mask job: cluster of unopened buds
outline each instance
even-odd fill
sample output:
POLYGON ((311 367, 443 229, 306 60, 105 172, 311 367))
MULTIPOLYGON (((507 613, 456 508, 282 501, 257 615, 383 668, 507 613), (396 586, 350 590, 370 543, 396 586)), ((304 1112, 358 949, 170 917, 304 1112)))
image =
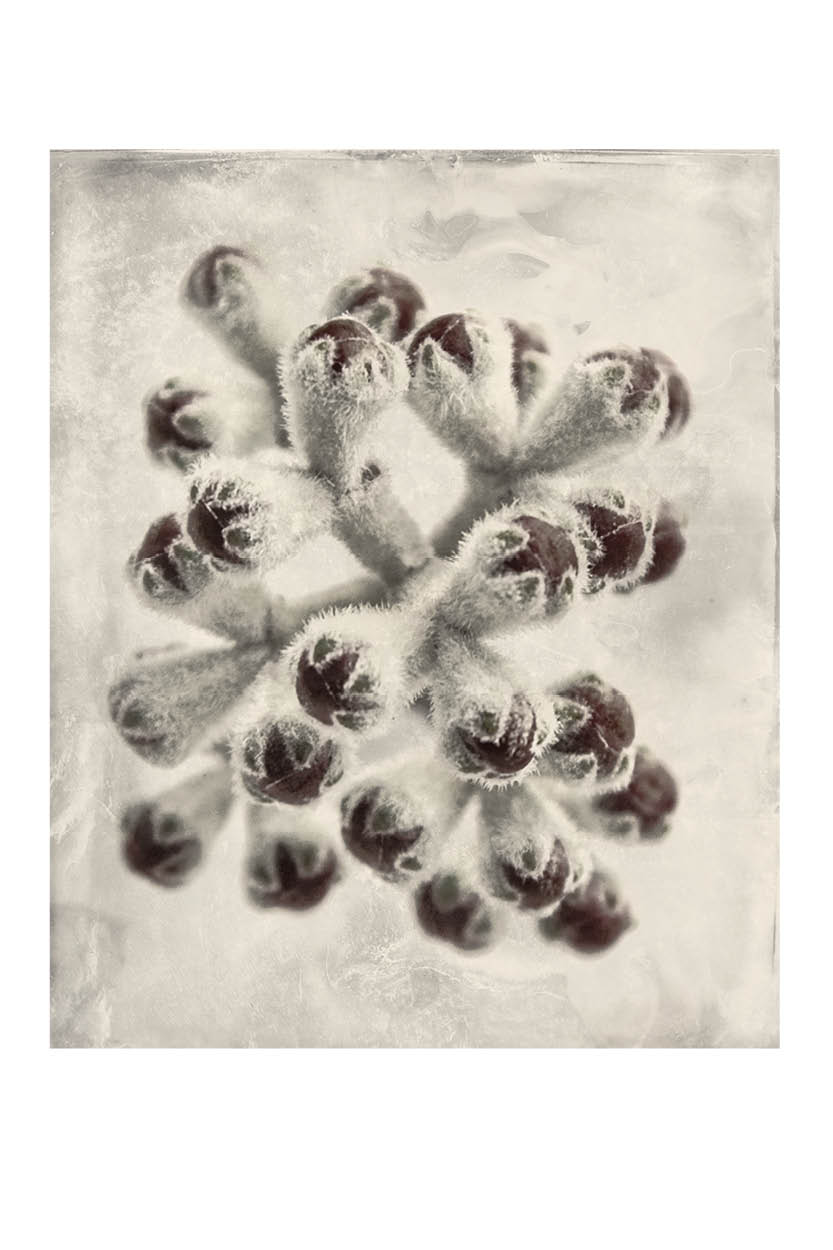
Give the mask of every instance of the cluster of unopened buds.
POLYGON ((167 649, 139 656, 109 691, 111 715, 124 740, 147 762, 169 768, 202 751, 204 768, 176 787, 128 808, 122 821, 123 855, 130 868, 162 886, 181 886, 199 866, 237 799, 245 803, 248 828, 246 891, 255 906, 306 909, 322 903, 349 865, 411 890, 415 918, 426 934, 469 952, 489 947, 513 909, 534 922, 541 937, 590 953, 610 947, 634 922, 617 886, 589 849, 592 831, 634 840, 663 836, 678 799, 674 777, 639 740, 629 699, 593 672, 560 673, 541 688, 513 669, 491 644, 497 637, 559 619, 583 595, 630 591, 671 574, 686 544, 670 504, 577 475, 615 455, 649 446, 679 431, 690 415, 690 389, 672 361, 656 350, 617 348, 583 357, 556 380, 541 330, 468 312, 429 316, 422 293, 405 277, 379 267, 343 282, 330 296, 323 321, 291 338, 271 309, 275 291, 259 261, 239 248, 220 246, 199 257, 183 285, 183 300, 270 389, 270 415, 224 414, 202 388, 172 379, 146 400, 147 448, 185 475, 182 510, 154 521, 129 562, 129 577, 146 604, 222 636, 223 644, 207 650, 167 649), (403 400, 466 466, 465 497, 429 540, 399 499, 373 441, 387 410, 403 400), (268 592, 265 575, 325 530, 335 534, 368 570, 368 577, 292 604, 268 592), (429 719, 435 746, 369 769, 352 767, 357 745, 381 734, 410 706, 429 719), (341 834, 316 825, 315 803, 337 787, 341 834), (472 802, 479 808, 475 822, 462 820, 472 802))

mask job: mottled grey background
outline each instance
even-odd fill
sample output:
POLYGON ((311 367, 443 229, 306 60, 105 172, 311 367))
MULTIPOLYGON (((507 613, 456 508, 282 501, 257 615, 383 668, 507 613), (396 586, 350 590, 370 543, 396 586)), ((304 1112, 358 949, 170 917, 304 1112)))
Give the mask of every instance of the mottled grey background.
MULTIPOLYGON (((57 153, 53 157, 53 1045, 65 1046, 777 1046, 777 913, 775 559, 777 157, 769 153, 348 156, 257 153, 215 157, 132 152, 120 154, 57 153), (597 847, 632 901, 640 927, 597 960, 518 936, 483 958, 465 959, 416 933, 405 895, 358 872, 318 911, 301 918, 251 910, 241 891, 242 821, 236 820, 214 848, 207 869, 182 891, 164 892, 127 873, 119 860, 118 817, 124 802, 176 779, 137 761, 108 725, 104 693, 122 658, 135 647, 190 636, 139 605, 123 578, 124 562, 151 520, 181 503, 181 482, 150 463, 144 451, 140 403, 147 390, 176 373, 264 402, 258 387, 177 304, 178 285, 196 255, 219 240, 252 248, 271 265, 294 331, 317 319, 333 283, 373 262, 400 268, 423 286, 432 314, 472 306, 548 326, 558 360, 617 342, 658 346, 675 357, 694 385, 695 415, 684 436, 626 471, 682 503, 688 517, 688 553, 672 580, 631 596, 592 601, 520 645, 543 675, 556 664, 594 666, 632 697, 641 735, 673 767, 683 794, 671 836, 657 846, 597 847)), ((449 506, 462 480, 458 466, 405 409, 391 415, 386 436, 407 502, 427 527, 449 506)), ((313 551, 318 584, 348 576, 357 566, 332 540, 321 540, 313 551)), ((300 557, 279 574, 284 592, 310 588, 300 557)))

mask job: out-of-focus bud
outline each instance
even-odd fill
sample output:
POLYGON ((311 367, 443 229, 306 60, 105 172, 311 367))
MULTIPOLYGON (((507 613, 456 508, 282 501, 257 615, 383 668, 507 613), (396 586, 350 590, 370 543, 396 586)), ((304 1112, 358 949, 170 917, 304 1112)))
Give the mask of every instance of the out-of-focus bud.
POLYGON ((109 693, 109 705, 111 716, 121 736, 134 751, 149 763, 170 767, 180 762, 209 737, 220 735, 222 723, 269 657, 268 646, 252 645, 166 657, 157 655, 145 657, 112 686, 109 693))
MULTIPOLYGON (((188 274, 183 287, 183 297, 186 303, 238 358, 268 383, 278 411, 282 403, 278 374, 279 353, 283 335, 276 312, 267 275, 262 265, 249 253, 238 247, 218 245, 199 257, 188 274)), ((279 442, 285 442, 280 421, 276 427, 276 436, 279 442)))
POLYGON ((292 445, 305 455, 311 468, 342 490, 357 485, 366 460, 364 442, 385 409, 405 392, 408 374, 401 351, 381 338, 361 320, 341 316, 305 330, 284 360, 283 374, 289 400, 288 420, 292 445))
POLYGON ((122 821, 122 854, 131 870, 162 886, 175 887, 184 884, 201 863, 206 849, 227 819, 232 799, 229 769, 222 766, 208 769, 151 800, 134 804, 125 811, 122 821))
POLYGON ((522 463, 532 471, 559 471, 591 459, 616 454, 626 448, 653 442, 680 427, 687 418, 689 406, 687 385, 668 360, 655 351, 622 347, 594 353, 574 363, 548 401, 542 405, 537 421, 526 435, 522 463))
POLYGON ((321 902, 339 879, 338 863, 334 851, 320 840, 289 828, 285 832, 273 820, 264 822, 261 814, 265 810, 256 806, 249 809, 249 848, 246 865, 246 889, 249 900, 259 908, 282 908, 296 911, 307 910, 321 902))
POLYGON ((616 490, 584 489, 573 496, 573 504, 583 520, 589 578, 587 588, 590 594, 612 586, 618 589, 630 589, 643 578, 652 556, 652 532, 655 521, 652 511, 616 490))
POLYGON ((617 887, 609 875, 597 869, 578 890, 565 896, 554 912, 539 922, 539 930, 546 939, 563 941, 577 952, 590 954, 602 952, 614 944, 633 924, 629 909, 621 899, 617 887))
POLYGON ((540 392, 546 380, 549 362, 549 347, 541 332, 535 327, 522 325, 508 318, 505 323, 512 340, 512 384, 521 407, 526 407, 540 392))
POLYGON ((222 571, 238 569, 269 569, 287 558, 304 542, 326 527, 332 516, 331 499, 325 487, 304 470, 278 461, 255 463, 224 458, 201 463, 190 478, 190 507, 187 523, 188 534, 197 548, 211 559, 215 567, 222 571))
POLYGON ((345 314, 364 322, 387 341, 396 342, 402 340, 414 330, 419 316, 425 308, 425 302, 421 292, 409 279, 386 268, 375 267, 342 281, 332 292, 328 301, 328 318, 338 317, 345 314))
POLYGON ((591 674, 586 674, 558 689, 555 696, 555 712, 558 724, 547 751, 541 762, 542 773, 572 787, 588 791, 622 788, 628 783, 633 765, 634 752, 632 748, 635 732, 633 713, 628 702, 621 693, 591 674))
POLYGON ((637 750, 631 781, 625 789, 593 798, 592 807, 607 832, 621 836, 636 835, 644 840, 662 837, 669 829, 668 818, 678 804, 678 790, 676 782, 670 771, 643 746, 637 750))
POLYGON ((569 507, 531 514, 515 507, 501 510, 478 522, 462 544, 448 575, 448 585, 436 602, 436 611, 455 628, 478 634, 486 634, 530 624, 559 615, 569 607, 586 580, 585 551, 573 511, 569 507))
POLYGON ((237 740, 235 754, 242 782, 250 797, 261 803, 281 803, 298 806, 312 802, 342 778, 344 757, 337 743, 321 736, 317 730, 306 722, 289 716, 263 719, 243 732, 237 740))
POLYGON ((411 379, 409 399, 431 430, 452 450, 471 464, 486 469, 504 469, 512 460, 518 439, 518 403, 513 386, 513 340, 507 325, 499 321, 489 321, 472 312, 441 315, 423 325, 411 339, 407 351, 411 379))
POLYGON ((642 583, 652 583, 666 578, 674 571, 686 548, 686 541, 679 521, 667 501, 661 501, 653 531, 653 546, 651 558, 646 570, 642 577, 642 583))
POLYGON ((496 897, 515 902, 522 909, 537 909, 557 903, 571 884, 573 877, 570 854, 565 843, 555 830, 552 816, 527 786, 489 791, 481 797, 480 810, 482 827, 486 837, 484 871, 491 891, 496 897))
POLYGON ((455 873, 441 873, 419 886, 415 896, 416 915, 422 928, 428 935, 448 942, 461 950, 471 952, 482 950, 489 946, 494 936, 494 922, 485 900, 474 890, 467 889, 455 873))
POLYGON ((128 571, 138 589, 151 599, 169 604, 180 604, 191 600, 203 590, 210 578, 210 570, 204 557, 194 546, 183 532, 180 519, 173 514, 158 519, 149 529, 142 543, 129 561, 128 571))
POLYGON ((380 731, 405 703, 399 657, 392 633, 394 619, 390 614, 367 608, 332 613, 309 624, 288 655, 299 702, 310 715, 328 726, 337 725, 354 732, 380 731))
POLYGON ((179 470, 187 470, 196 460, 211 450, 216 437, 217 421, 206 404, 208 395, 199 389, 187 386, 175 378, 168 381, 149 396, 145 403, 147 446, 154 457, 172 464, 179 470))

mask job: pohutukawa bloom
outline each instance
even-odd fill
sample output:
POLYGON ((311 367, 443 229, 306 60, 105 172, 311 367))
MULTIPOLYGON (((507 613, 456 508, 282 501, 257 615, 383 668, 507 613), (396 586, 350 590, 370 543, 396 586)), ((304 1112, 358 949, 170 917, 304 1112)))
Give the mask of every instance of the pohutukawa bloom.
POLYGON ((423 814, 412 800, 400 790, 383 784, 358 786, 341 801, 341 830, 345 846, 358 859, 390 880, 400 880, 422 869, 424 864, 420 849, 426 833, 423 814))
POLYGON ((202 863, 206 849, 227 819, 232 799, 229 771, 225 764, 219 764, 192 777, 150 801, 134 804, 125 811, 122 821, 122 853, 127 864, 135 872, 162 886, 175 887, 184 884, 202 863))
POLYGON ((522 325, 511 319, 507 319, 505 323, 512 339, 512 383, 519 402, 523 406, 527 405, 540 390, 544 380, 545 358, 549 357, 549 347, 542 333, 535 327, 522 325))
POLYGON ((123 739, 144 759, 157 765, 172 766, 183 760, 212 733, 217 734, 220 726, 270 656, 270 648, 265 645, 251 645, 200 652, 146 657, 109 689, 109 707, 112 718, 123 739))
POLYGON ((593 799, 593 808, 609 833, 623 835, 636 834, 641 838, 648 839, 660 837, 667 833, 669 826, 668 818, 675 809, 678 801, 678 787, 671 772, 645 748, 641 746, 637 751, 631 780, 626 788, 593 799))
POLYGON ((129 562, 129 572, 137 587, 152 599, 166 603, 177 604, 189 601, 206 586, 210 578, 210 570, 205 559, 183 531, 180 519, 172 514, 156 520, 149 529, 143 541, 129 562))
POLYGON ((461 950, 473 952, 486 948, 492 941, 494 934, 494 922, 485 900, 475 891, 467 888, 454 873, 441 873, 419 886, 415 896, 416 915, 424 931, 431 936, 447 941, 461 950))
POLYGON ((642 583, 653 583, 668 577, 676 568, 685 550, 686 542, 680 523, 667 501, 662 501, 659 508, 653 530, 653 544, 650 562, 642 577, 642 583))
POLYGON ((213 447, 216 420, 206 408, 207 393, 194 387, 186 386, 177 379, 170 379, 145 401, 147 444, 149 451, 157 458, 168 462, 183 471, 213 447))
POLYGON ((513 341, 509 330, 504 322, 487 320, 472 312, 441 315, 422 325, 407 345, 407 356, 411 377, 409 400, 431 429, 450 449, 463 456, 468 463, 488 469, 504 468, 510 463, 518 441, 518 401, 513 386, 513 341))
POLYGON ((586 789, 624 787, 629 780, 634 753, 631 749, 635 734, 633 713, 625 696, 592 674, 586 674, 559 688, 556 693, 556 714, 559 723, 542 763, 542 772, 571 785, 579 785, 586 789))
POLYGON ((322 901, 339 878, 338 862, 332 849, 314 840, 288 834, 272 838, 265 838, 250 851, 246 866, 246 885, 248 897, 253 904, 261 908, 283 908, 296 911, 309 909, 322 901))
POLYGON ((364 322, 389 342, 401 341, 414 330, 420 314, 425 308, 425 301, 418 287, 406 277, 383 267, 375 267, 347 279, 332 291, 328 303, 330 317, 347 314, 364 322))
POLYGON ((654 516, 643 507, 614 490, 596 490, 579 493, 574 499, 574 506, 584 520, 589 579, 587 589, 591 593, 612 585, 622 590, 633 586, 643 578, 651 557, 654 516))
POLYGON ((337 743, 322 736, 314 727, 299 719, 286 716, 275 719, 266 719, 244 732, 237 745, 237 756, 242 783, 250 796, 260 803, 282 803, 294 806, 304 805, 318 798, 330 787, 340 780, 343 773, 343 756, 337 743))
POLYGON ((546 939, 562 941, 578 952, 590 954, 604 951, 614 944, 633 924, 630 911, 621 898, 616 884, 608 874, 597 869, 578 890, 565 896, 554 912, 539 922, 539 930, 546 939))

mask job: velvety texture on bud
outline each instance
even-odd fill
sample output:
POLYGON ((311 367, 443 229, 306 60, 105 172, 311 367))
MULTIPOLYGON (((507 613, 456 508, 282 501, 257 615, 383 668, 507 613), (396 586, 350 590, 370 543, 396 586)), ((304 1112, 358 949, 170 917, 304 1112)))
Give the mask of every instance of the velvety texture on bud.
POLYGON ((520 402, 524 404, 530 399, 536 388, 535 383, 536 379, 534 370, 531 366, 530 353, 549 354, 549 347, 541 334, 532 327, 523 326, 511 319, 506 319, 505 324, 512 338, 512 384, 520 402))
POLYGON ((472 342, 466 327, 466 318, 464 314, 445 314, 433 319, 420 328, 410 342, 407 353, 409 368, 413 374, 420 351, 424 344, 431 343, 436 344, 466 372, 470 374, 474 366, 474 355, 472 342))
POLYGON ((188 533, 199 550, 212 557, 222 565, 249 567, 253 564, 252 549, 255 542, 251 526, 254 508, 241 495, 240 490, 234 482, 215 481, 201 487, 195 483, 191 489, 192 506, 188 515, 187 524, 188 533))
POLYGON ((689 420, 692 404, 689 384, 676 365, 667 355, 655 349, 642 349, 665 375, 667 384, 668 413, 662 434, 663 438, 680 432, 689 420))
POLYGON ((159 600, 181 602, 189 600, 207 584, 210 573, 203 556, 197 551, 184 533, 178 518, 173 513, 154 522, 130 562, 130 572, 136 582, 149 597, 159 600))
POLYGON ((591 589, 598 589, 606 583, 626 580, 633 576, 645 551, 648 535, 644 519, 638 509, 630 509, 623 495, 612 494, 605 502, 577 501, 575 506, 586 521, 591 532, 588 547, 588 568, 591 578, 591 589))
POLYGON ((539 931, 547 939, 563 941, 576 951, 589 954, 604 951, 614 944, 632 925, 632 919, 626 904, 621 900, 616 885, 606 873, 595 870, 581 888, 565 897, 553 913, 539 922, 539 931))
POLYGON ((123 842, 122 847, 123 857, 131 870, 150 879, 156 884, 171 888, 184 885, 203 859, 203 849, 201 839, 188 828, 180 816, 150 803, 141 803, 129 808, 122 821, 123 842))
POLYGON ((370 381, 373 377, 374 365, 383 374, 387 372, 387 361, 384 353, 375 351, 377 340, 373 332, 363 322, 353 318, 335 318, 316 327, 306 339, 305 346, 313 343, 324 342, 330 346, 329 365, 332 374, 339 376, 348 365, 365 355, 364 368, 370 381))
POLYGON ((561 719, 561 726, 549 749, 548 758, 567 780, 579 780, 593 772, 597 780, 603 781, 615 776, 628 758, 626 753, 635 737, 634 719, 629 703, 622 694, 593 675, 586 675, 558 691, 560 701, 556 712, 561 719))
POLYGON ((382 267, 375 267, 340 284, 330 296, 329 306, 336 313, 346 313, 365 322, 390 342, 401 341, 414 329, 418 315, 426 306, 421 292, 408 278, 382 267))
POLYGON ((494 927, 491 915, 483 898, 475 892, 464 888, 454 874, 439 874, 418 887, 415 898, 416 913, 421 926, 428 935, 444 940, 465 951, 476 951, 486 948, 492 939, 494 927))
POLYGON ((654 528, 653 543, 653 553, 647 570, 642 579, 642 583, 652 583, 663 579, 671 574, 675 569, 685 551, 686 543, 680 524, 668 503, 664 500, 660 506, 654 528))
POLYGON ((626 789, 594 798, 593 809, 602 815, 608 832, 626 834, 636 830, 641 838, 658 838, 668 831, 668 816, 675 810, 678 800, 678 790, 676 782, 670 771, 644 748, 638 748, 631 780, 626 789))
POLYGON ((189 274, 186 283, 186 295, 190 302, 198 308, 211 309, 217 306, 227 293, 228 284, 236 280, 240 261, 253 261, 248 253, 239 248, 226 245, 217 245, 198 258, 189 274))
POLYGON ((306 910, 321 902, 338 879, 338 865, 334 851, 313 841, 288 835, 268 840, 254 850, 248 859, 246 871, 247 894, 251 902, 262 909, 278 907, 293 910, 306 910))
POLYGON ((504 858, 498 860, 497 866, 509 893, 516 898, 522 909, 539 909, 557 902, 561 899, 570 875, 570 861, 566 849, 560 839, 554 838, 549 857, 543 866, 536 865, 534 852, 526 851, 517 865, 504 858))
POLYGON ((338 724, 348 729, 359 731, 367 729, 377 722, 384 709, 380 699, 376 696, 377 684, 370 673, 362 666, 357 670, 361 657, 359 649, 341 645, 334 639, 325 635, 304 651, 297 666, 295 688, 300 703, 311 716, 327 725, 338 724))
POLYGON ((458 726, 455 734, 469 762, 463 771, 501 777, 510 776, 524 770, 535 759, 537 744, 537 718, 532 706, 523 694, 515 693, 503 723, 496 713, 483 712, 476 733, 458 726))
POLYGON ((552 525, 536 517, 524 515, 512 519, 513 523, 526 533, 527 541, 525 545, 507 555, 500 563, 496 571, 501 576, 513 575, 538 574, 543 578, 546 600, 553 600, 572 593, 578 574, 578 558, 573 540, 564 528, 552 525))
POLYGON ((341 778, 343 771, 341 752, 335 742, 321 738, 314 728, 298 720, 283 718, 250 730, 241 744, 241 773, 243 784, 251 796, 261 802, 278 802, 296 806, 306 804, 316 799, 341 778))
POLYGON ((408 874, 419 871, 423 866, 416 849, 425 832, 424 827, 416 813, 410 810, 399 795, 395 795, 382 786, 363 787, 344 797, 341 806, 342 823, 341 828, 344 844, 356 858, 391 880, 399 880, 408 874))
POLYGON ((634 350, 618 348, 594 353, 587 357, 588 362, 597 362, 610 361, 613 373, 619 366, 626 365, 630 368, 630 376, 620 402, 621 410, 626 413, 631 412, 641 407, 657 395, 661 382, 661 374, 653 354, 644 349, 634 350))
POLYGON ((148 449, 156 458, 168 460, 178 468, 185 469, 197 458, 211 449, 213 441, 200 414, 198 401, 207 397, 205 392, 183 386, 175 379, 170 379, 146 401, 145 410, 148 449))

